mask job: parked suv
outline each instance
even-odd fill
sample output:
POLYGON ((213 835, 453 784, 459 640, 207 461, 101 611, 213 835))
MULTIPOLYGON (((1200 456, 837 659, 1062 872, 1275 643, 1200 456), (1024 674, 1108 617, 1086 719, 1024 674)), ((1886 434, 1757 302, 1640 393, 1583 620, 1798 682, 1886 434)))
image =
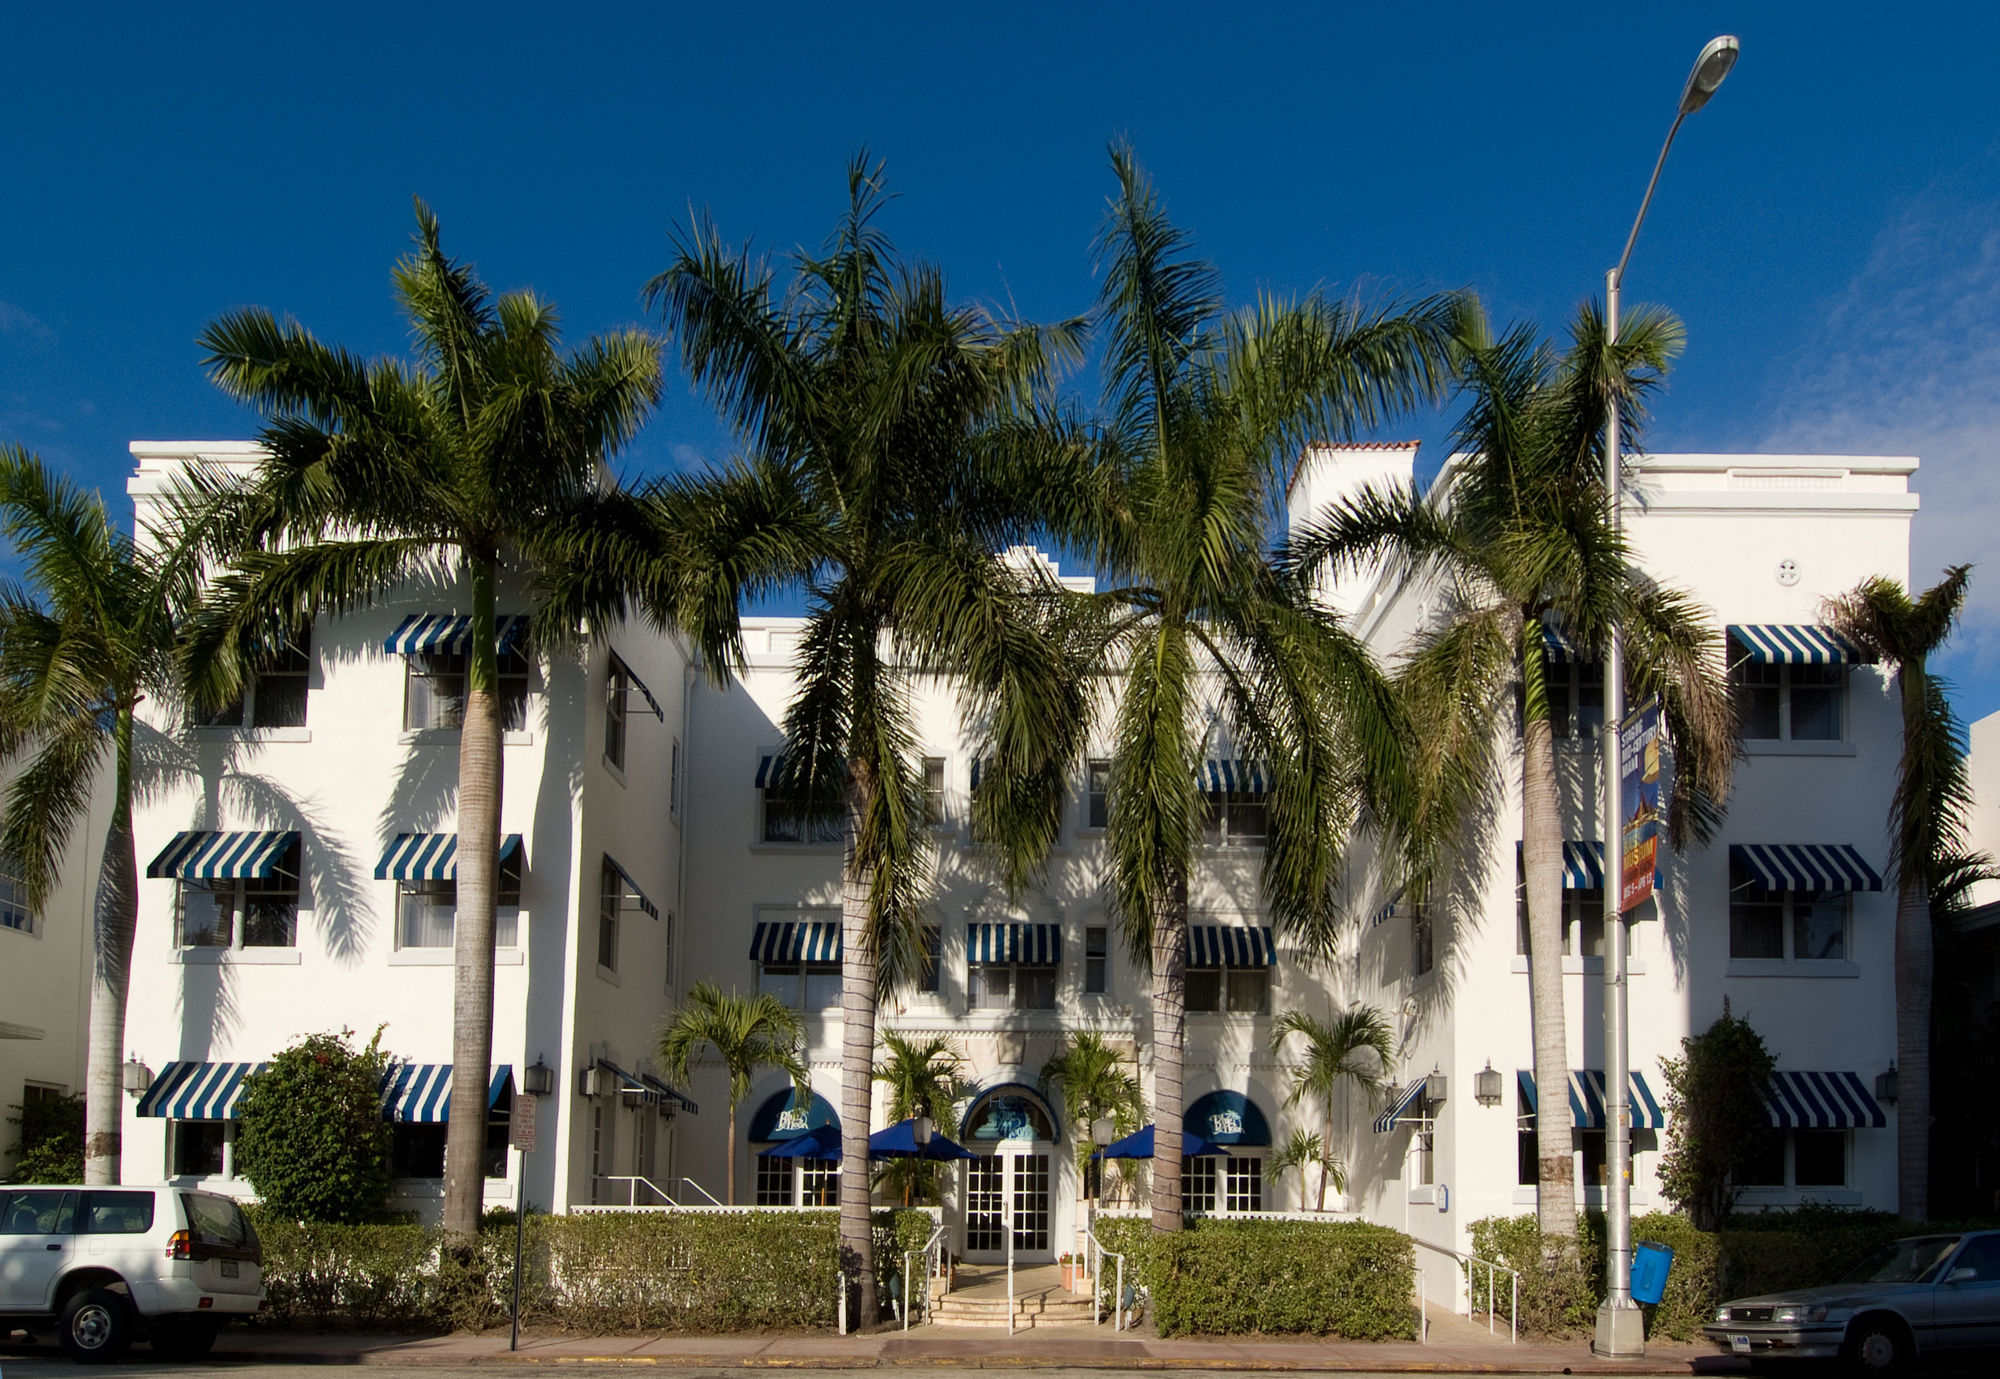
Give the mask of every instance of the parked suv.
POLYGON ((115 1359, 135 1338, 148 1338, 157 1354, 179 1359, 205 1355, 226 1317, 256 1313, 264 1299, 261 1246, 250 1223, 232 1198, 175 1187, 0 1186, 0 1327, 55 1328, 65 1352, 83 1362, 115 1359))

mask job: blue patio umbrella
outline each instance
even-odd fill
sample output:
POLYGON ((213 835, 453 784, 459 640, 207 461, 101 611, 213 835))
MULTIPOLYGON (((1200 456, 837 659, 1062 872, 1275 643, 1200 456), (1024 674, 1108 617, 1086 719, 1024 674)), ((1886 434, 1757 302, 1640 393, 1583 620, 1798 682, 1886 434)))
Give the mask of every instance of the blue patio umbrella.
MULTIPOLYGON (((1146 1159, 1155 1158, 1155 1126, 1148 1125, 1093 1154, 1092 1157, 1146 1159)), ((1189 1158, 1217 1155, 1226 1151, 1190 1132, 1182 1131, 1182 1157, 1189 1158)))
POLYGON ((897 1158, 919 1158, 935 1161, 971 1160, 978 1157, 951 1140, 934 1132, 927 1144, 920 1149, 916 1142, 913 1120, 905 1120, 869 1136, 870 1160, 897 1158))
POLYGON ((795 1157, 838 1161, 841 1157, 840 1132, 838 1126, 822 1125, 771 1145, 759 1152, 759 1157, 795 1157))

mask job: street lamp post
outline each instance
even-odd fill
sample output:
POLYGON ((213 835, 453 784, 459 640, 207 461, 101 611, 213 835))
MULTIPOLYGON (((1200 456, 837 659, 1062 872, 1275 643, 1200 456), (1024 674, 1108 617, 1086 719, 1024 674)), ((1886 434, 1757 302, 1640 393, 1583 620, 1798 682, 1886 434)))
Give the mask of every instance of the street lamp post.
MULTIPOLYGON (((1622 631, 1616 619, 1611 627, 1604 671, 1607 701, 1601 756, 1605 882, 1611 900, 1604 979, 1607 1260, 1607 1296, 1598 1313, 1592 1350, 1602 1356, 1636 1356, 1644 1354, 1643 1316, 1630 1295, 1630 1270, 1632 1251, 1630 1196, 1629 1033, 1627 1002, 1627 933, 1620 898, 1623 868, 1621 780, 1618 744, 1624 685, 1622 631)), ((1684 87, 1676 116, 1665 139, 1618 264, 1606 273, 1606 350, 1619 343, 1621 282, 1674 138, 1686 117, 1706 104, 1733 66, 1741 49, 1736 37, 1724 35, 1711 40, 1700 53, 1684 87)), ((1607 417, 1604 465, 1608 507, 1614 535, 1622 533, 1621 406, 1615 397, 1607 417)))

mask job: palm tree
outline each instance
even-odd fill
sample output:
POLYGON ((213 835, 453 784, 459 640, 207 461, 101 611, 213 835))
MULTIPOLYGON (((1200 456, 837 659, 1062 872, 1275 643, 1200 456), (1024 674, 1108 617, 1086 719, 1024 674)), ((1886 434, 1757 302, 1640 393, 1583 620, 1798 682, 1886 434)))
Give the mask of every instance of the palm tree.
POLYGON ((1895 942, 1896 1040, 1900 1095, 1898 1106, 1899 1214, 1911 1222, 1928 1220, 1931 1119, 1931 1012, 1934 978, 1932 916, 1934 893, 1960 882, 1976 863, 1960 854, 1973 799, 1967 774, 1965 735, 1950 702, 1946 683, 1928 671, 1928 659, 1951 633, 1969 586, 1970 566, 1950 566, 1943 580, 1914 599, 1899 582, 1877 575, 1826 604, 1827 620, 1840 632, 1898 670, 1904 740, 1889 817, 1897 895, 1895 942))
MULTIPOLYGON (((1261 760, 1270 791, 1261 885, 1276 924, 1310 954, 1330 951, 1342 914, 1337 882, 1342 851, 1368 796, 1386 818, 1408 735, 1396 701, 1366 650, 1308 585, 1272 564, 1269 547, 1289 484, 1290 460, 1309 439, 1346 438, 1439 391, 1449 374, 1450 341, 1469 298, 1431 297, 1406 311, 1310 298, 1295 304, 1266 299, 1239 315, 1224 315, 1213 268, 1190 255, 1188 236, 1171 224, 1129 147, 1111 151, 1120 192, 1097 239, 1103 283, 1098 312, 1106 338, 1100 484, 1102 504, 1085 534, 1109 580, 1106 657, 1119 673, 1107 837, 1115 916, 1136 963, 1152 972, 1153 1119, 1169 1145, 1181 1131, 1189 886, 1201 823, 1196 774, 1219 718, 1240 755, 1261 760)), ((1169 1152, 1153 1162, 1153 1227, 1170 1232, 1182 1226, 1180 1157, 1169 1152)))
MULTIPOLYGON (((418 349, 416 361, 363 360, 258 307, 233 311, 200 336, 210 376, 222 390, 270 418, 260 435, 268 454, 251 480, 233 489, 196 475, 187 501, 212 502, 228 514, 225 573, 195 634, 190 673, 205 698, 226 703, 238 687, 243 646, 324 612, 343 613, 426 576, 460 581, 471 618, 459 753, 453 1067, 443 1225, 461 1240, 475 1236, 483 1203, 484 1099, 490 1071, 503 727, 498 685, 497 588, 503 573, 573 567, 580 538, 616 517, 628 500, 606 485, 603 466, 636 431, 659 395, 661 367, 657 343, 637 329, 600 337, 565 355, 554 306, 523 290, 493 298, 469 267, 443 254, 436 218, 418 201, 416 249, 397 263, 393 280, 418 349)), ((615 591, 602 581, 567 607, 537 607, 532 625, 535 645, 548 652, 575 640, 587 614, 599 628, 622 611, 615 591)))
MULTIPOLYGON (((1068 1122, 1080 1172, 1087 1177, 1095 1147, 1091 1127, 1099 1118, 1111 1118, 1119 1136, 1132 1133, 1144 1125, 1147 1107, 1137 1070, 1098 1030, 1076 1030, 1069 1033, 1066 1043, 1040 1070, 1037 1084, 1045 1097, 1053 1093, 1068 1122)), ((1156 1128, 1156 1155, 1163 1143, 1156 1128)))
POLYGON ((200 569, 192 533, 163 532, 161 544, 142 549, 109 521, 100 496, 80 490, 17 446, 0 447, 0 525, 25 569, 25 583, 0 583, 0 762, 16 767, 0 825, 0 850, 39 911, 58 883, 62 861, 110 756, 110 814, 96 890, 86 1070, 84 1182, 116 1184, 121 1174, 121 1063, 138 895, 132 819, 135 713, 142 700, 177 704, 176 628, 198 600, 200 569))
MULTIPOLYGON (((770 265, 728 248, 706 221, 682 238, 673 264, 646 289, 670 327, 690 376, 724 411, 749 453, 725 472, 672 483, 654 497, 653 524, 679 561, 646 595, 697 642, 716 676, 743 665, 738 620, 743 599, 786 588, 804 591, 808 614, 774 787, 798 802, 805 818, 843 827, 842 1114, 844 1163, 866 1165, 878 997, 916 974, 935 851, 925 819, 910 694, 915 684, 951 677, 987 770, 974 807, 976 832, 999 856, 1010 889, 1027 879, 1057 834, 1066 769, 1080 755, 1086 691, 1043 628, 1055 589, 1002 565, 992 553, 1037 534, 1037 494, 1074 486, 1088 459, 1082 447, 1053 444, 1036 411, 1052 363, 1076 355, 1077 329, 1008 326, 977 310, 949 305, 939 271, 902 262, 875 221, 884 200, 880 169, 861 154, 848 167, 848 208, 820 255, 798 254, 793 286, 779 294, 770 265)), ((844 1267, 855 1280, 864 1325, 877 1313, 868 1180, 859 1170, 841 1175, 840 1224, 844 1267)), ((625 545, 632 568, 645 571, 653 555, 641 533, 625 545)))
MULTIPOLYGON (((1647 580, 1608 521, 1602 478, 1603 426, 1615 401, 1636 440, 1643 396, 1656 385, 1682 338, 1678 322, 1664 311, 1635 310, 1612 348, 1594 309, 1585 306, 1572 327, 1570 348, 1560 359, 1523 327, 1494 342, 1476 328, 1463 340, 1462 384, 1470 399, 1453 447, 1464 455, 1422 495, 1412 486, 1370 488, 1309 523, 1295 537, 1287 557, 1298 570, 1336 572, 1385 563, 1443 586, 1449 604, 1442 619, 1419 635, 1398 677, 1413 719, 1426 725, 1412 836, 1430 850, 1415 863, 1410 894, 1421 900, 1461 820, 1484 796, 1493 774, 1510 684, 1522 686, 1522 833, 1528 912, 1535 1077, 1545 1089, 1568 1085, 1563 999, 1562 856, 1545 627, 1559 628, 1578 648, 1601 648, 1615 620, 1625 632, 1627 698, 1660 694, 1676 760, 1669 832, 1674 844, 1708 836, 1720 814, 1737 745, 1716 630, 1687 596, 1647 580)), ((1576 1231, 1571 1126, 1553 1113, 1538 1119, 1538 1218, 1544 1236, 1573 1237, 1576 1231)))
MULTIPOLYGON (((881 1033, 886 1058, 874 1068, 874 1080, 889 1087, 889 1118, 893 1123, 919 1116, 945 1117, 964 1092, 961 1073, 965 1060, 957 1045, 946 1035, 933 1035, 921 1041, 893 1030, 881 1033)), ((901 1196, 907 1206, 914 1196, 938 1198, 938 1162, 919 1158, 896 1158, 884 1162, 876 1177, 876 1186, 901 1196)))
POLYGON ((1295 1107, 1309 1098, 1317 1100, 1324 1111, 1323 1129, 1318 1137, 1321 1147, 1319 1191, 1315 1210, 1324 1211, 1327 1189, 1337 1170, 1334 1154, 1334 1105, 1338 1089, 1345 1084, 1372 1098, 1385 1084, 1394 1060, 1394 1037, 1381 1012, 1369 1006, 1355 1006, 1322 1021, 1300 1010, 1286 1011, 1275 1020, 1270 1039, 1273 1055, 1282 1054, 1285 1040, 1294 1033, 1304 1039, 1304 1060, 1291 1066, 1292 1088, 1284 1104, 1295 1107))
POLYGON ((748 997, 733 990, 726 994, 715 983, 703 979, 692 986, 687 1002, 673 1013, 659 1036, 657 1051, 663 1069, 671 1080, 685 1084, 693 1056, 704 1044, 714 1050, 728 1076, 726 1199, 731 1206, 736 1203, 737 1111, 760 1068, 777 1067, 791 1077, 800 1102, 810 1096, 809 1074, 799 1050, 805 1034, 801 1015, 767 992, 748 997))
POLYGON ((1303 1198, 1305 1170, 1309 1167, 1318 1167, 1321 1177, 1320 1200, 1322 1211, 1327 1180, 1331 1181, 1335 1191, 1346 1192, 1347 1180, 1344 1162, 1331 1152, 1322 1134, 1295 1127, 1282 1148, 1266 1162, 1275 1183, 1281 1180, 1284 1172, 1295 1171, 1300 1175, 1303 1198))

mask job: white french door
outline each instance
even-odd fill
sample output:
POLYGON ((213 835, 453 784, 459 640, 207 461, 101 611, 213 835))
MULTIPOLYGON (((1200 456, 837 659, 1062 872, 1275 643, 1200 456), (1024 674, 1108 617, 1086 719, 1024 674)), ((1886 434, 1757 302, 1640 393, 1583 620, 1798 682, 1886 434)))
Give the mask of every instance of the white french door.
POLYGON ((966 1166, 966 1257, 969 1262, 996 1263, 1006 1261, 1010 1230, 1016 1265, 1046 1263, 1053 1260, 1053 1158, 1047 1147, 1023 1145, 981 1155, 966 1166))

